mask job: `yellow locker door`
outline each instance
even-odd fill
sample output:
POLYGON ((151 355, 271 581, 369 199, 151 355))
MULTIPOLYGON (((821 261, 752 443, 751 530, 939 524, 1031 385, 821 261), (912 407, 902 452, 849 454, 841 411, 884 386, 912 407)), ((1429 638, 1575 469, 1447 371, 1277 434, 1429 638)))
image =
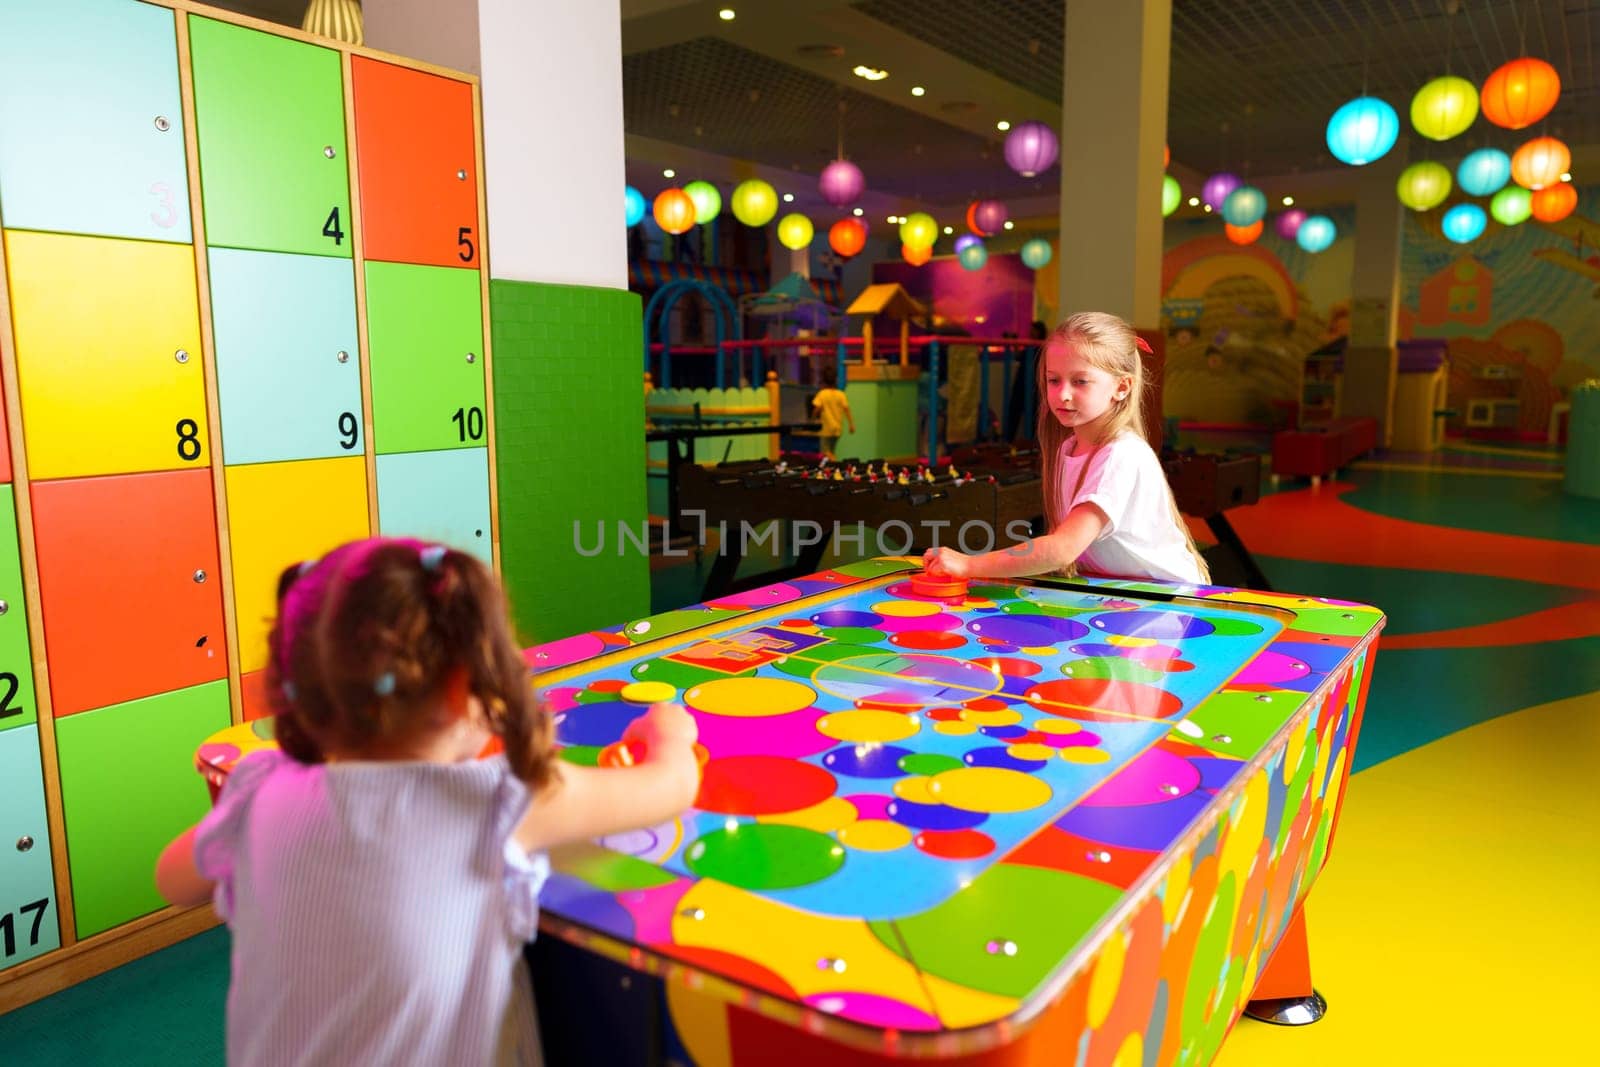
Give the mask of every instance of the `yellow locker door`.
POLYGON ((267 636, 276 611, 276 584, 281 571, 292 563, 317 558, 340 543, 369 536, 365 464, 361 455, 318 460, 230 466, 225 471, 240 668, 247 673, 266 666, 267 636))
POLYGON ((9 230, 5 235, 29 472, 34 480, 206 467, 208 463, 206 405, 192 246, 9 230))

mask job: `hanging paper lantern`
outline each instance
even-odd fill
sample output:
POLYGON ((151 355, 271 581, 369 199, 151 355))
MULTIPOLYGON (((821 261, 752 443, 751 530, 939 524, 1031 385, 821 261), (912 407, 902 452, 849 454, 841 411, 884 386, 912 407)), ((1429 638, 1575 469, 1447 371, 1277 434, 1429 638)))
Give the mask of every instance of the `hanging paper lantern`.
POLYGON ((980 201, 975 200, 970 202, 964 217, 966 226, 970 234, 982 237, 991 235, 982 232, 976 220, 975 214, 980 201))
POLYGON ((1164 168, 1170 165, 1170 160, 1171 154, 1170 149, 1170 145, 1164 145, 1164 157, 1163 164, 1164 168))
POLYGON ((1034 270, 1041 269, 1049 263, 1053 256, 1053 251, 1049 242, 1042 238, 1032 238, 1021 247, 1021 259, 1025 265, 1034 270))
POLYGON ((1008 210, 1002 202, 994 199, 986 199, 979 202, 973 212, 973 217, 980 231, 990 235, 1000 232, 1008 218, 1008 210))
POLYGON ((1032 178, 1049 168, 1057 159, 1059 146, 1056 136, 1049 126, 1042 122, 1034 121, 1025 121, 1012 128, 1004 143, 1004 153, 1007 164, 1016 172, 1025 178, 1032 178))
POLYGON ((770 184, 760 179, 749 179, 736 186, 730 198, 730 204, 733 215, 743 224, 754 227, 764 226, 775 216, 779 202, 776 192, 770 184))
POLYGON ((932 257, 932 246, 913 246, 902 244, 901 253, 904 260, 912 266, 920 266, 926 264, 932 257))
POLYGON ((1490 212, 1497 222, 1505 226, 1513 226, 1521 223, 1531 216, 1533 194, 1519 185, 1508 185, 1495 194, 1490 205, 1490 212))
POLYGON ((982 243, 981 238, 977 235, 968 233, 957 236, 954 242, 954 250, 958 254, 967 247, 976 244, 982 243))
POLYGON ((1478 113, 1478 95, 1476 87, 1469 81, 1457 76, 1447 75, 1432 79, 1421 88, 1414 97, 1411 106, 1411 120, 1415 129, 1424 136, 1436 141, 1444 141, 1456 136, 1471 126, 1478 113))
POLYGON ((677 235, 687 232, 695 223, 695 206, 693 201, 684 190, 674 187, 662 191, 655 199, 653 206, 653 216, 662 230, 670 234, 677 235))
POLYGON ((1243 184, 1239 177, 1229 172, 1219 172, 1209 177, 1202 186, 1201 200, 1215 210, 1220 210, 1228 195, 1243 184))
POLYGON ((1315 254, 1325 250, 1333 243, 1337 235, 1336 227, 1332 220, 1321 214, 1304 218, 1295 236, 1296 243, 1306 252, 1315 254))
POLYGON ((1487 216, 1481 207, 1470 203, 1462 203, 1450 208, 1444 215, 1441 221, 1441 229, 1445 237, 1456 243, 1463 244, 1471 242, 1482 234, 1487 224, 1487 216))
POLYGON ((1397 182, 1397 194, 1401 203, 1414 211, 1426 211, 1438 206, 1447 198, 1452 187, 1452 181, 1449 169, 1439 162, 1425 161, 1409 165, 1401 173, 1397 182))
POLYGON ((1490 74, 1482 87, 1481 102, 1484 115, 1491 122, 1507 129, 1522 129, 1540 120, 1553 109, 1560 96, 1560 79, 1555 69, 1543 60, 1525 56, 1506 63, 1490 74))
POLYGON ((1225 222, 1224 228, 1227 238, 1232 242, 1239 245, 1248 245, 1254 243, 1262 234, 1264 227, 1264 219, 1257 219, 1254 223, 1244 226, 1238 226, 1225 222))
POLYGON ((1177 179, 1170 175, 1166 175, 1163 180, 1162 203, 1162 211, 1163 217, 1169 216, 1180 206, 1182 198, 1181 186, 1177 179))
POLYGON ((1335 111, 1327 124, 1326 139, 1331 153, 1342 162, 1357 166, 1368 164, 1382 157, 1393 147, 1399 132, 1399 119, 1394 109, 1386 102, 1376 97, 1362 96, 1348 102, 1335 111))
POLYGON ((961 251, 957 257, 962 267, 970 271, 975 271, 983 268, 987 261, 987 251, 981 240, 977 244, 971 245, 961 251))
POLYGON ((1571 154, 1565 143, 1553 137, 1542 136, 1525 143, 1513 153, 1511 161, 1511 175, 1517 183, 1534 192, 1558 182, 1562 173, 1569 171, 1571 164, 1571 154))
POLYGON ((1559 182, 1531 194, 1531 213, 1534 218, 1547 223, 1559 222, 1572 214, 1578 203, 1578 193, 1571 184, 1559 182))
POLYGON ((1275 229, 1278 235, 1285 241, 1295 240, 1298 232, 1307 217, 1307 213, 1301 209, 1293 208, 1279 214, 1275 222, 1275 229))
POLYGON ((845 207, 854 203, 865 190, 865 176, 857 165, 847 160, 839 159, 830 163, 822 170, 819 180, 819 190, 826 201, 836 207, 845 207))
POLYGON ((806 215, 799 213, 791 213, 784 216, 778 223, 777 234, 779 241, 785 248, 795 251, 808 247, 814 238, 814 228, 812 222, 806 215))
POLYGON ((1225 223, 1238 227, 1248 227, 1264 218, 1267 210, 1267 200, 1265 194, 1254 186, 1244 185, 1232 191, 1224 200, 1221 210, 1225 223))
POLYGON ((915 247, 931 248, 938 238, 938 225, 935 219, 926 213, 917 212, 905 217, 899 228, 899 235, 903 243, 915 247))
POLYGON ((720 194, 713 184, 703 181, 693 181, 683 187, 684 192, 689 196, 695 207, 695 223, 706 224, 714 220, 721 210, 722 202, 720 194))
POLYGON ((630 185, 625 185, 625 212, 626 226, 630 228, 638 224, 643 218, 647 209, 646 201, 640 192, 630 185))
POLYGON ((847 217, 834 223, 829 231, 829 243, 834 252, 845 258, 853 257, 863 249, 867 238, 867 227, 858 217, 847 217))
POLYGON ((1459 164, 1456 175, 1457 182, 1463 191, 1474 196, 1491 196, 1504 187, 1511 175, 1511 161, 1508 155, 1498 149, 1485 147, 1471 152, 1459 164))

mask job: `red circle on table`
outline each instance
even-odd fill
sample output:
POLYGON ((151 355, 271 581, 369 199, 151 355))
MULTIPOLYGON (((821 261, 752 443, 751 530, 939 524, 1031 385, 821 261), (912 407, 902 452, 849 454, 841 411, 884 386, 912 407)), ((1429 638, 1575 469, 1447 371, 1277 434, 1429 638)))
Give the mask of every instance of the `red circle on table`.
POLYGON ((705 811, 734 815, 763 815, 794 811, 820 803, 835 793, 838 784, 831 773, 813 764, 776 756, 748 755, 713 759, 703 767, 700 790, 694 805, 705 811))
POLYGON ((810 629, 815 626, 810 620, 799 618, 784 619, 778 624, 782 627, 797 629, 810 629))
POLYGON ((912 630, 893 634, 889 639, 890 644, 900 647, 921 650, 939 651, 952 649, 966 644, 966 638, 960 634, 940 631, 920 630, 912 630))
POLYGON ((1032 660, 991 655, 972 661, 988 669, 996 669, 1005 677, 1031 677, 1040 673, 1044 667, 1039 663, 1032 660))
POLYGON ((618 692, 628 684, 628 680, 618 679, 599 679, 588 684, 587 689, 592 692, 607 693, 618 692))
POLYGON ((992 711, 1003 710, 1009 706, 1008 702, 990 697, 980 697, 963 703, 963 707, 970 710, 985 711, 992 711))
POLYGON ((938 707, 930 709, 924 713, 927 718, 936 721, 960 721, 961 709, 950 707, 938 707))
POLYGON ((913 842, 918 849, 932 856, 947 859, 973 859, 987 855, 995 849, 995 843, 987 834, 969 828, 943 831, 931 830, 923 831, 915 835, 913 842))
POLYGON ((1024 695, 1025 702, 1040 711, 1066 718, 1084 721, 1118 721, 1131 717, 1153 719, 1169 717, 1182 709, 1182 698, 1157 686, 1112 679, 1070 678, 1045 682, 1030 688, 1024 695))

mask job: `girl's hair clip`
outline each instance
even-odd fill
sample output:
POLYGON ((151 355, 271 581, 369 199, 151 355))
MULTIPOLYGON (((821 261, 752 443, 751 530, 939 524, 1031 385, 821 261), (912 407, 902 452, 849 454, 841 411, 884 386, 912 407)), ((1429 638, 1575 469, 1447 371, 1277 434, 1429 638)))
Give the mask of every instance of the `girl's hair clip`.
POLYGON ((392 695, 396 687, 396 680, 393 671, 387 671, 377 677, 373 685, 375 693, 382 698, 392 695))
POLYGON ((1141 336, 1136 335, 1135 342, 1137 348, 1142 351, 1148 354, 1153 354, 1153 349, 1149 342, 1141 336))
POLYGON ((434 545, 419 550, 419 559, 422 567, 425 571, 432 572, 436 571, 448 550, 445 546, 434 545))

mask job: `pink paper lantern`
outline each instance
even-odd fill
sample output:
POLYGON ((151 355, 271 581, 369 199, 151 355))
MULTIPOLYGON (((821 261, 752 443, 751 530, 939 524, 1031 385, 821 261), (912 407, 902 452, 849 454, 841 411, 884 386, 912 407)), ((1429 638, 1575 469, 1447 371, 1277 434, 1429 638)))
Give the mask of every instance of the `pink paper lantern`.
POLYGON ((849 206, 859 199, 865 189, 865 175, 855 163, 840 159, 830 163, 822 170, 819 181, 819 189, 824 199, 830 204, 837 207, 849 206))
POLYGON ((1239 177, 1229 172, 1219 172, 1209 177, 1202 186, 1201 200, 1215 211, 1219 211, 1229 195, 1243 184, 1239 177))
POLYGON ((1008 211, 1005 205, 997 200, 987 199, 978 202, 973 212, 974 220, 980 232, 992 235, 1000 232, 1008 218, 1008 211))
POLYGON ((1307 217, 1307 212, 1297 208, 1292 208, 1279 214, 1275 222, 1275 229, 1277 234, 1286 241, 1294 240, 1301 225, 1307 217))
POLYGON ((1058 158, 1059 144, 1055 134, 1046 123, 1029 120, 1021 123, 1011 129, 1004 143, 1005 162, 1022 177, 1032 178, 1049 168, 1058 158))

